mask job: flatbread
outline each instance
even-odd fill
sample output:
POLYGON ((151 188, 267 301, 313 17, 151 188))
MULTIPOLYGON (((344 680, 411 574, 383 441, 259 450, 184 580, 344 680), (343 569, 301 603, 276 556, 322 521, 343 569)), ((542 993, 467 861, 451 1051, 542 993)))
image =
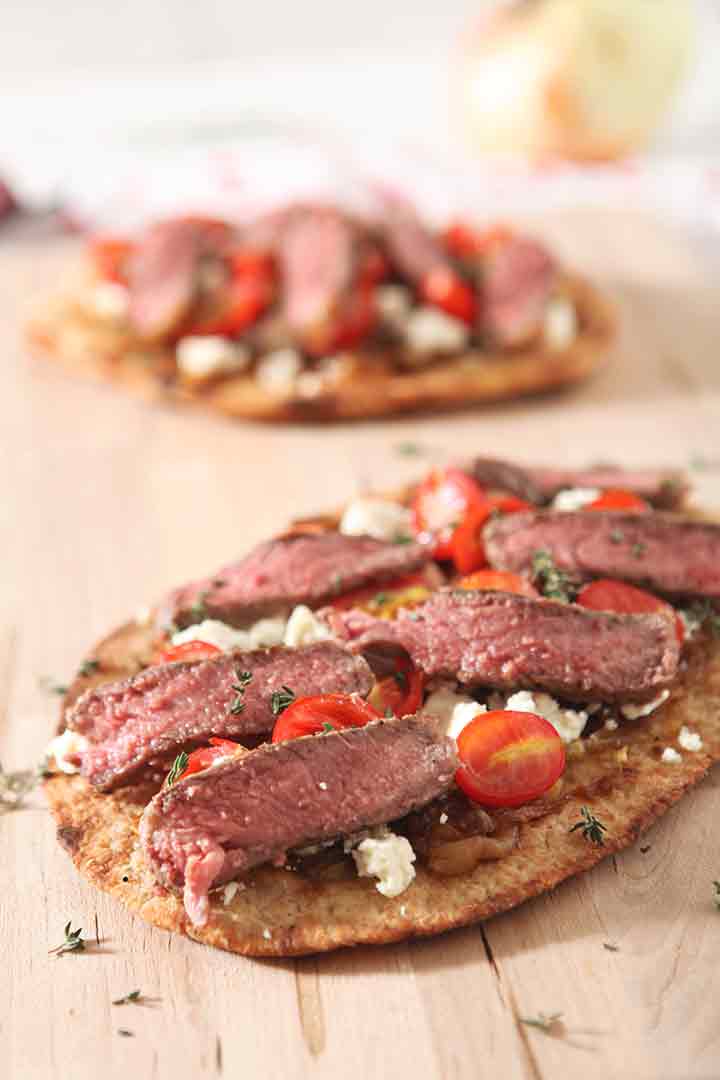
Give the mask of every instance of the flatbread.
POLYGON ((267 391, 253 375, 237 374, 195 389, 175 382, 173 357, 165 350, 141 345, 126 332, 91 317, 72 296, 57 299, 31 321, 27 331, 30 343, 62 364, 70 373, 116 383, 149 400, 197 405, 236 418, 291 422, 347 420, 429 410, 453 409, 560 389, 589 377, 602 365, 615 334, 615 314, 608 300, 583 277, 565 274, 562 289, 575 303, 580 331, 571 348, 555 352, 537 345, 511 352, 468 352, 453 359, 439 360, 423 368, 399 372, 388 369, 387 354, 348 354, 344 372, 332 385, 302 397, 297 391, 284 394, 267 391))
MULTIPOLYGON (((123 789, 109 795, 96 793, 80 776, 57 775, 47 780, 44 787, 58 827, 58 837, 82 875, 152 924, 226 950, 250 956, 292 956, 361 944, 381 944, 440 933, 503 912, 549 889, 630 844, 720 760, 720 641, 702 633, 688 648, 687 661, 667 703, 646 719, 623 723, 616 732, 601 731, 571 745, 559 796, 522 807, 515 816, 519 824, 519 846, 499 861, 483 863, 472 873, 446 879, 432 874, 418 862, 416 881, 400 896, 391 900, 379 894, 370 878, 315 882, 288 870, 265 867, 250 873, 243 887, 225 905, 223 889, 211 894, 210 919, 204 928, 193 927, 186 916, 181 898, 157 885, 137 847, 137 823, 153 790, 140 787, 123 789), (683 725, 700 734, 703 744, 701 752, 681 750, 682 762, 669 765, 660 761, 664 747, 677 747, 677 735, 683 725), (608 827, 604 846, 597 846, 569 828, 579 820, 585 805, 608 827)), ((80 693, 92 685, 133 674, 150 659, 153 634, 149 627, 131 623, 115 631, 87 657, 100 662, 97 673, 76 679, 63 702, 63 714, 80 693)), ((513 817, 513 811, 500 811, 498 821, 513 817)))

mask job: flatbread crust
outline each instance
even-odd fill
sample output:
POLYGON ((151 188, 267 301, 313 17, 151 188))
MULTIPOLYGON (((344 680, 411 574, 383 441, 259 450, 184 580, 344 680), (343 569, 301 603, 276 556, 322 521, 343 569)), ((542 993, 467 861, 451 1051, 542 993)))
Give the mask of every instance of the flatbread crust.
POLYGON ((174 362, 168 351, 141 346, 125 332, 90 317, 71 296, 57 299, 31 321, 27 330, 31 344, 60 362, 69 373, 114 382, 149 400, 193 404, 237 418, 270 421, 299 422, 357 419, 409 412, 453 409, 560 389, 589 377, 602 365, 615 334, 616 319, 611 303, 586 280, 578 275, 565 275, 562 286, 577 307, 580 330, 575 342, 569 349, 556 353, 537 345, 510 353, 474 351, 418 369, 400 372, 389 371, 382 355, 348 354, 346 369, 332 385, 306 396, 268 392, 253 375, 238 374, 195 389, 174 382, 174 362))
MULTIPOLYGON (((84 877, 154 925, 233 952, 254 956, 292 956, 360 944, 381 944, 435 934, 503 912, 551 888, 630 844, 720 760, 720 641, 702 634, 688 650, 688 660, 668 702, 646 719, 625 723, 615 732, 602 731, 572 746, 558 799, 520 809, 519 845, 500 861, 482 863, 473 873, 451 878, 436 877, 418 864, 416 881, 400 896, 391 900, 378 893, 372 880, 312 881, 284 869, 262 868, 249 875, 246 886, 225 905, 222 890, 211 895, 209 923, 199 930, 188 921, 181 898, 157 885, 136 846, 138 820, 152 791, 143 787, 127 788, 110 795, 97 794, 80 776, 57 775, 46 781, 45 788, 61 842, 84 877), (700 734, 704 746, 700 752, 681 751, 681 763, 665 764, 659 760, 665 746, 677 747, 677 735, 683 724, 700 734), (608 827, 604 846, 597 846, 569 828, 580 819, 580 807, 587 806, 608 827), (522 820, 535 811, 543 814, 533 820, 522 820)), ((132 675, 149 659, 152 643, 151 628, 131 623, 110 634, 87 658, 100 661, 98 673, 76 680, 63 703, 63 712, 90 685, 132 675)))

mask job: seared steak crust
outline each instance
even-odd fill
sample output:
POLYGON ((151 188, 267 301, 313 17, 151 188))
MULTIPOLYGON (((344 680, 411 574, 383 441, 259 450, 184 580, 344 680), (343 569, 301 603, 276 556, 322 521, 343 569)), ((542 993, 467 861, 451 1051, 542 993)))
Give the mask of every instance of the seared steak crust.
POLYGON ((68 726, 86 736, 91 744, 82 759, 82 774, 96 787, 107 791, 127 783, 150 764, 207 741, 211 735, 240 740, 271 731, 275 719, 271 711, 271 694, 285 683, 299 696, 330 692, 368 694, 374 680, 366 663, 329 641, 291 650, 282 648, 231 653, 192 663, 173 663, 149 668, 133 678, 92 688, 80 698, 67 718, 68 726), (239 696, 237 687, 240 672, 251 672, 252 678, 239 696))
POLYGON ((402 611, 394 622, 381 621, 356 610, 327 615, 336 634, 347 639, 358 652, 372 642, 391 641, 401 644, 429 677, 451 677, 468 686, 489 686, 507 690, 525 688, 545 690, 571 700, 608 702, 650 699, 671 683, 677 671, 679 648, 673 621, 662 615, 620 615, 592 612, 575 605, 494 592, 442 591, 413 611, 402 611))
POLYGON ((530 570, 535 552, 547 550, 558 567, 581 579, 596 577, 613 577, 647 586, 671 597, 699 596, 720 597, 720 525, 657 514, 633 514, 614 512, 571 512, 537 511, 509 515, 490 522, 484 532, 487 557, 493 568, 518 572, 530 570))

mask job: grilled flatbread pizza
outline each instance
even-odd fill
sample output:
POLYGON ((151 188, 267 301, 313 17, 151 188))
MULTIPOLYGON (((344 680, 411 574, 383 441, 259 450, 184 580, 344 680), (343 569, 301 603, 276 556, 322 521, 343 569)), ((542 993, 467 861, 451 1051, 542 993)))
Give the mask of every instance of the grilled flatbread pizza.
POLYGON ((688 507, 685 477, 670 470, 625 470, 606 466, 575 472, 481 459, 434 471, 406 491, 357 498, 340 512, 306 519, 207 578, 175 589, 145 616, 118 629, 92 649, 64 701, 59 732, 50 745, 46 790, 62 843, 83 875, 151 923, 218 947, 249 955, 292 955, 439 933, 514 907, 631 843, 720 758, 720 526, 688 507))
POLYGON ((393 212, 373 224, 355 219, 331 206, 294 205, 243 227, 195 217, 158 223, 133 239, 100 237, 89 245, 85 267, 71 288, 39 313, 29 328, 30 340, 74 371, 115 381, 152 398, 194 402, 231 416, 270 420, 329 420, 463 406, 559 388, 589 376, 601 364, 613 337, 614 317, 605 299, 584 279, 566 270, 539 242, 503 227, 480 231, 458 224, 439 234, 426 229, 415 216, 393 212))

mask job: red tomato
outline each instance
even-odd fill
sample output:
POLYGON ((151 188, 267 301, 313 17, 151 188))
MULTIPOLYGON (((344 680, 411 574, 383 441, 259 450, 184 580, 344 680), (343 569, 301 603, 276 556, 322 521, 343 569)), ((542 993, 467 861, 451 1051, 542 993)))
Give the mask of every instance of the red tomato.
POLYGON ((426 273, 420 285, 420 294, 426 302, 442 309, 451 315, 470 325, 475 321, 477 306, 476 296, 472 287, 453 269, 443 266, 438 267, 426 273))
POLYGON ((539 594, 530 581, 518 574, 489 570, 479 570, 459 580, 455 587, 465 590, 490 590, 514 593, 532 598, 539 598, 539 594))
POLYGON ((192 640, 176 646, 172 646, 162 651, 159 656, 159 663, 205 659, 219 654, 223 651, 215 645, 199 640, 192 640))
POLYGON ((454 532, 450 542, 451 555, 457 569, 461 574, 469 574, 487 565, 487 561, 482 534, 485 526, 491 514, 516 512, 530 508, 528 503, 514 496, 488 496, 480 504, 470 508, 464 518, 454 532))
POLYGON ((462 763, 456 774, 456 783, 472 800, 488 807, 516 807, 540 796, 554 785, 565 769, 565 752, 562 740, 550 723, 536 714, 504 710, 498 710, 479 715, 463 728, 458 738, 458 753, 462 763))
POLYGON ((632 512, 648 512, 651 508, 647 502, 632 492, 621 489, 608 489, 582 509, 599 511, 610 510, 622 510, 632 512))
POLYGON ((299 698, 284 710, 275 723, 272 735, 272 743, 308 735, 321 733, 329 726, 336 729, 364 726, 370 722, 378 719, 380 714, 364 700, 354 696, 338 694, 326 694, 299 698))
POLYGON ((126 238, 108 236, 95 238, 90 241, 89 250, 90 257, 98 274, 102 279, 122 284, 126 283, 126 267, 128 259, 134 249, 134 245, 126 238))
POLYGON ((649 592, 624 582, 613 579, 598 579, 583 587, 579 593, 576 601, 579 605, 592 610, 632 614, 655 613, 663 613, 675 620, 676 632, 679 642, 683 643, 685 635, 685 627, 680 617, 669 603, 649 592))
POLYGON ((409 657, 398 660, 396 671, 392 674, 377 681, 369 696, 369 702, 383 717, 388 711, 394 716, 403 716, 416 713, 421 707, 423 699, 424 675, 409 657))
POLYGON ((274 295, 275 279, 274 265, 271 257, 264 252, 240 251, 228 257, 229 282, 218 290, 217 297, 213 296, 213 303, 218 302, 213 310, 198 315, 185 332, 193 335, 208 336, 212 335, 231 336, 239 333, 254 323, 272 301, 274 295))
POLYGON ((485 497, 482 489, 466 473, 454 468, 433 470, 417 489, 412 508, 414 530, 420 539, 434 543, 433 554, 436 559, 449 559, 452 555, 451 542, 454 531, 472 508, 480 505, 485 497))
POLYGON ((237 742, 217 737, 211 737, 209 741, 211 745, 194 751, 189 755, 186 767, 176 780, 182 780, 188 776, 208 768, 218 759, 232 755, 242 748, 237 742))
POLYGON ((456 222, 446 230, 443 237, 445 245, 451 254, 460 259, 487 253, 496 247, 506 243, 512 238, 513 233, 507 226, 497 225, 481 230, 475 229, 461 222, 456 222))

